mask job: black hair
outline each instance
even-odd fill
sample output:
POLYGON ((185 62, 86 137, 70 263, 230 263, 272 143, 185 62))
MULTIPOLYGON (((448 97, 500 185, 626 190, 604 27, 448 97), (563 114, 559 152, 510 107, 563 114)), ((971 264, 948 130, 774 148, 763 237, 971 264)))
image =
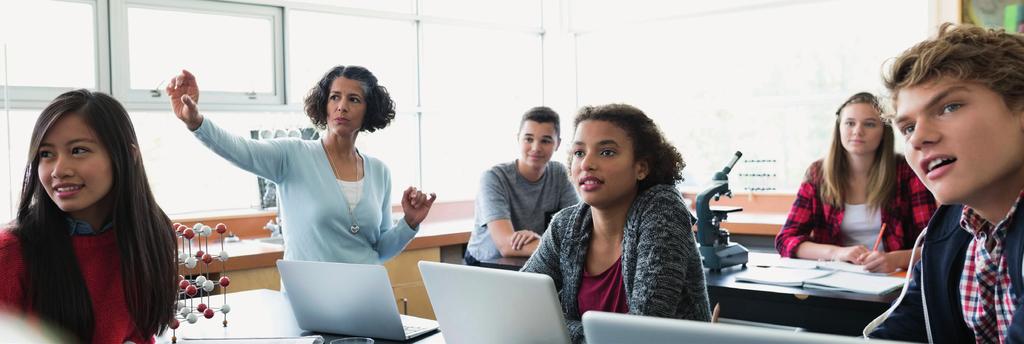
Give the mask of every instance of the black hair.
POLYGON ((361 131, 373 132, 387 127, 395 117, 395 105, 388 92, 384 86, 379 85, 376 76, 364 67, 358 66, 346 66, 340 65, 332 68, 327 72, 323 76, 310 90, 304 101, 304 108, 313 125, 322 130, 326 128, 328 117, 327 103, 329 98, 331 85, 337 77, 342 77, 359 82, 363 92, 367 106, 362 125, 361 131))

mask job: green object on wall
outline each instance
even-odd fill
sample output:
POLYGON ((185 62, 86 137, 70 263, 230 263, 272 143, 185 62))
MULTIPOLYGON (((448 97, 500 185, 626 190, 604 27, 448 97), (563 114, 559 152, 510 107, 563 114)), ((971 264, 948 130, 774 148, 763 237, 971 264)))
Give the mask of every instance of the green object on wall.
POLYGON ((1023 21, 1024 23, 1024 5, 1018 4, 1012 4, 1006 6, 1004 10, 1004 30, 1007 32, 1018 32, 1020 26, 1023 21))

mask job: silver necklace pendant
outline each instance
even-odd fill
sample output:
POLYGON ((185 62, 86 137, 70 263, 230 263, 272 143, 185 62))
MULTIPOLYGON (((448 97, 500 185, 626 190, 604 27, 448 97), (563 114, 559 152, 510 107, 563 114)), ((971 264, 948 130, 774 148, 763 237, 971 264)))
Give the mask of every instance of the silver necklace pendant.
POLYGON ((352 224, 350 228, 350 232, 353 234, 357 234, 359 232, 360 228, 357 224, 352 224))

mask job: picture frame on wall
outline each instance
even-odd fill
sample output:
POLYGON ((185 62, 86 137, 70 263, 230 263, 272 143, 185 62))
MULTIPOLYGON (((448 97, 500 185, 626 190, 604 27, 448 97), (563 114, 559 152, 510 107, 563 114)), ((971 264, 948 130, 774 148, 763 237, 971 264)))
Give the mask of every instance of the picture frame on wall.
POLYGON ((1018 0, 961 0, 961 17, 962 23, 975 25, 995 29, 1002 28, 1007 32, 1024 33, 1024 1, 1018 0))

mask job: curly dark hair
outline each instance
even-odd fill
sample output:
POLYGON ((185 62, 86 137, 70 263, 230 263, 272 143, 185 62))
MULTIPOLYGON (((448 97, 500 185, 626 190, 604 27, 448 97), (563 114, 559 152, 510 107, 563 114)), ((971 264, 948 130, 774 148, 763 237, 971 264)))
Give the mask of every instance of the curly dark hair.
MULTIPOLYGON (((681 155, 673 145, 669 143, 662 132, 654 122, 639 109, 633 106, 625 104, 609 104, 600 106, 586 106, 580 109, 574 121, 574 129, 578 127, 581 122, 589 120, 597 120, 609 122, 624 130, 634 143, 633 151, 636 161, 646 161, 649 169, 649 175, 642 180, 638 181, 638 191, 642 192, 655 185, 663 184, 674 185, 683 180, 682 171, 686 165, 681 155)), ((572 157, 570 155, 570 166, 572 157)))
POLYGON ((379 85, 376 76, 366 68, 359 66, 346 66, 340 65, 332 68, 311 88, 304 101, 304 108, 313 125, 322 130, 326 129, 328 114, 326 107, 329 98, 331 85, 337 77, 342 77, 360 82, 364 94, 367 107, 362 126, 360 131, 372 132, 387 127, 395 117, 395 105, 388 92, 384 86, 379 85))

